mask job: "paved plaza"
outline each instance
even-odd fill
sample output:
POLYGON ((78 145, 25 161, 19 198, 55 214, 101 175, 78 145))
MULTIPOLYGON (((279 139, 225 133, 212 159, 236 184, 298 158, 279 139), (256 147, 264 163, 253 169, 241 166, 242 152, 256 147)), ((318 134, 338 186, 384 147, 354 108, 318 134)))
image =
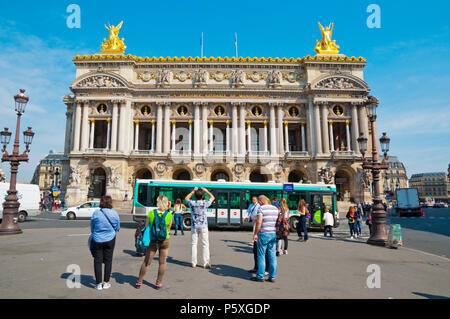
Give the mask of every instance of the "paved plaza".
POLYGON ((2 270, 0 274, 0 298, 195 298, 240 298, 244 299, 265 298, 433 298, 450 297, 450 288, 448 282, 450 275, 450 259, 406 248, 392 249, 370 246, 365 243, 367 236, 361 239, 349 239, 345 223, 337 229, 334 239, 324 238, 321 232, 311 232, 311 239, 306 243, 296 241, 297 236, 291 232, 289 239, 289 255, 278 256, 278 271, 276 283, 259 283, 250 281, 248 271, 252 266, 253 261, 250 232, 210 231, 212 269, 190 268, 190 231, 183 236, 172 236, 167 269, 163 282, 164 288, 160 291, 153 289, 157 271, 157 259, 151 266, 139 291, 134 286, 143 257, 136 257, 134 253, 134 223, 123 223, 117 238, 110 290, 96 291, 94 287, 93 260, 88 250, 87 239, 90 231, 88 227, 76 227, 81 221, 73 221, 74 227, 46 228, 27 228, 22 235, 1 237, 0 245, 2 270), (381 287, 369 289, 366 283, 368 276, 367 267, 372 264, 379 265, 381 272, 381 287), (80 265, 81 273, 81 287, 69 289, 66 283, 72 271, 66 268, 72 264, 80 265))

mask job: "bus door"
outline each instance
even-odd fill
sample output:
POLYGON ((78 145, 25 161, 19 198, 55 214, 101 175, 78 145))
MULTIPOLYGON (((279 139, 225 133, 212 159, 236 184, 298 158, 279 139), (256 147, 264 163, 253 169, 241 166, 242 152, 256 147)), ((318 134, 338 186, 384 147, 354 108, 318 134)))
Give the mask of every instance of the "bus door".
POLYGON ((309 210, 311 217, 309 221, 309 226, 312 227, 321 227, 322 223, 322 219, 324 211, 323 210, 323 205, 322 198, 323 194, 315 193, 310 193, 311 198, 310 203, 310 208, 309 210))
POLYGON ((237 226, 241 225, 241 214, 242 216, 241 207, 241 192, 235 192, 219 191, 215 194, 216 198, 216 226, 237 226))

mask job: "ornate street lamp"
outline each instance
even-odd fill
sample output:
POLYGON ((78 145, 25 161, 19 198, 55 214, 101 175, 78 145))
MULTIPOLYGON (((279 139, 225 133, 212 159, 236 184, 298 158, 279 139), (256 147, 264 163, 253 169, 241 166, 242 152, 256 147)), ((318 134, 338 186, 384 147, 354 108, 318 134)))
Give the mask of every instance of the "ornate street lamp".
POLYGON ((380 174, 382 169, 389 169, 386 161, 389 148, 390 139, 386 136, 385 132, 380 139, 380 142, 384 156, 383 160, 380 164, 378 153, 378 147, 376 139, 376 109, 380 102, 375 97, 369 96, 366 104, 367 112, 371 127, 372 136, 372 158, 368 160, 364 155, 367 150, 367 138, 362 135, 357 139, 363 159, 363 169, 370 169, 373 177, 373 184, 374 192, 373 197, 372 220, 372 230, 371 235, 367 242, 369 244, 384 246, 388 243, 388 237, 386 227, 386 212, 382 203, 380 184, 380 174))
POLYGON ((28 154, 30 151, 29 147, 35 134, 29 126, 27 130, 23 132, 26 149, 23 154, 19 155, 19 141, 20 123, 21 117, 29 100, 29 98, 24 95, 25 90, 20 90, 20 93, 14 97, 15 103, 15 110, 17 113, 17 119, 15 137, 12 154, 8 154, 6 148, 10 141, 12 133, 6 127, 0 134, 0 141, 3 145, 2 152, 4 153, 2 157, 2 162, 10 162, 11 168, 11 173, 10 186, 3 204, 3 218, 2 223, 0 226, 0 235, 20 234, 22 231, 18 225, 18 209, 20 205, 18 201, 16 186, 17 174, 20 162, 28 162, 28 154))

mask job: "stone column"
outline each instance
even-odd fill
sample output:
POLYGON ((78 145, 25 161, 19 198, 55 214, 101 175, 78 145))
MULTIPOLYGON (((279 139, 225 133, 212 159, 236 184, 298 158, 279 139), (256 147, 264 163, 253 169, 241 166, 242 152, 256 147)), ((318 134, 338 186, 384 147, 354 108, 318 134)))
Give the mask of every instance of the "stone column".
POLYGON ((119 116, 119 123, 118 144, 118 148, 119 152, 125 153, 126 151, 126 141, 128 129, 127 123, 128 121, 128 114, 126 111, 126 105, 125 101, 120 101, 119 104, 120 115, 119 116))
POLYGON ((226 121, 226 144, 225 151, 227 155, 230 149, 230 135, 229 130, 230 132, 229 126, 230 122, 228 121, 226 121))
POLYGON ((202 154, 207 154, 208 152, 208 124, 207 120, 208 116, 208 104, 206 103, 205 102, 202 106, 202 154))
MULTIPOLYGON (((64 154, 67 155, 69 154, 71 149, 72 133, 72 122, 73 112, 68 110, 66 113, 66 124, 65 135, 64 150, 64 154)), ((69 106, 68 104, 68 108, 69 110, 69 106)))
POLYGON ((162 103, 157 103, 157 113, 156 132, 156 153, 161 154, 162 152, 162 132, 163 118, 162 107, 162 103))
POLYGON ((171 138, 172 142, 172 146, 171 150, 174 151, 176 150, 176 122, 174 121, 172 121, 172 133, 171 138))
POLYGON ((321 123, 322 127, 322 133, 323 149, 323 153, 325 154, 330 154, 329 137, 328 139, 329 134, 327 122, 328 122, 328 105, 324 104, 321 109, 322 113, 322 119, 321 123))
POLYGON ((116 151, 117 149, 117 145, 118 125, 118 102, 114 101, 113 103, 112 114, 111 137, 111 143, 110 150, 112 151, 116 151))
POLYGON ((90 135, 89 144, 89 148, 92 149, 94 148, 94 141, 95 125, 95 121, 96 120, 92 119, 90 121, 90 135))
POLYGON ((359 122, 357 109, 357 105, 353 104, 351 106, 352 127, 351 130, 351 141, 352 149, 355 153, 359 155, 360 154, 358 145, 357 140, 359 136, 359 130, 360 132, 359 126, 359 122))
POLYGON ((276 156, 277 154, 276 134, 275 125, 276 120, 275 113, 275 105, 271 103, 270 105, 269 103, 269 115, 270 135, 270 150, 271 156, 276 156))
POLYGON ((284 155, 285 151, 284 148, 283 129, 283 106, 279 104, 277 108, 277 127, 278 137, 277 141, 279 146, 279 155, 284 155))
POLYGON ((212 153, 213 153, 214 144, 213 143, 213 121, 209 121, 210 126, 209 127, 209 152, 212 153))
POLYGON ((106 149, 109 150, 110 148, 110 142, 111 126, 111 120, 109 119, 105 120, 107 121, 107 138, 106 149))
POLYGON ((163 149, 163 153, 167 155, 170 151, 171 140, 170 127, 170 112, 171 112, 170 108, 171 104, 169 103, 165 103, 164 108, 164 132, 163 149))
POLYGON ((151 122, 152 126, 151 137, 152 138, 151 145, 151 151, 154 152, 155 150, 155 121, 153 121, 151 122))
POLYGON ((190 121, 188 122, 189 128, 189 134, 188 149, 189 155, 192 151, 192 121, 190 121))
POLYGON ((139 150, 139 121, 135 121, 135 137, 134 146, 134 150, 139 150))
POLYGON ((289 145, 288 128, 288 122, 285 122, 284 127, 284 138, 285 148, 286 152, 289 152, 289 145))
POLYGON ((306 145, 305 140, 305 124, 303 123, 301 123, 301 141, 302 145, 301 148, 302 152, 305 152, 306 150, 305 143, 306 145))
POLYGON ((330 135, 329 133, 330 144, 331 152, 335 151, 334 150, 334 140, 333 125, 333 121, 329 121, 329 129, 330 135))
POLYGON ((346 134, 347 150, 349 151, 353 150, 352 149, 350 142, 350 133, 349 124, 350 124, 348 120, 346 122, 346 134))
POLYGON ((200 153, 200 110, 199 103, 194 103, 194 155, 198 156, 200 153))
POLYGON ((237 139, 238 129, 238 125, 237 116, 238 118, 237 111, 237 105, 236 103, 232 103, 232 149, 232 155, 235 156, 237 155, 238 149, 237 139))
POLYGON ((245 137, 245 103, 240 103, 240 113, 239 117, 240 123, 240 128, 239 126, 240 134, 239 138, 240 144, 239 143, 240 146, 239 155, 241 156, 245 156, 246 152, 245 137))
POLYGON ((308 148, 307 148, 310 155, 312 156, 315 154, 316 150, 315 139, 314 130, 314 126, 315 124, 313 118, 313 101, 311 96, 309 96, 308 99, 308 108, 306 108, 307 131, 307 142, 308 148))
POLYGON ((264 128, 263 145, 263 151, 266 152, 268 151, 268 143, 267 126, 267 121, 264 121, 264 128))
POLYGON ((89 113, 89 106, 90 108, 89 102, 83 104, 83 109, 82 111, 83 115, 81 124, 81 147, 80 151, 85 152, 89 145, 89 119, 88 121, 89 113))
POLYGON ((315 123, 314 130, 315 142, 316 156, 318 155, 322 155, 322 149, 323 151, 322 144, 321 133, 320 118, 319 105, 320 104, 314 103, 314 125, 315 123))
POLYGON ((252 152, 251 141, 251 125, 250 121, 247 121, 247 137, 248 149, 248 153, 251 153, 252 152))

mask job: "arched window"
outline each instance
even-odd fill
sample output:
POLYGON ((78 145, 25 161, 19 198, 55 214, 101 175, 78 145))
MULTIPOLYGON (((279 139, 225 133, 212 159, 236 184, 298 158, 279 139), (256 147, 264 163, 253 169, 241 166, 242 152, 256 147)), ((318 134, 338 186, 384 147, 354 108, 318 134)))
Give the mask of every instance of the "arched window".
POLYGON ((191 180, 191 177, 189 172, 185 170, 181 170, 174 173, 173 178, 175 180, 191 180))
POLYGON ((258 171, 255 171, 250 174, 250 181, 253 182, 258 182, 262 183, 267 182, 267 180, 266 176, 262 174, 258 171))
POLYGON ((212 181, 225 180, 227 182, 231 181, 230 180, 229 176, 226 172, 222 171, 219 171, 212 174, 211 179, 212 181))

